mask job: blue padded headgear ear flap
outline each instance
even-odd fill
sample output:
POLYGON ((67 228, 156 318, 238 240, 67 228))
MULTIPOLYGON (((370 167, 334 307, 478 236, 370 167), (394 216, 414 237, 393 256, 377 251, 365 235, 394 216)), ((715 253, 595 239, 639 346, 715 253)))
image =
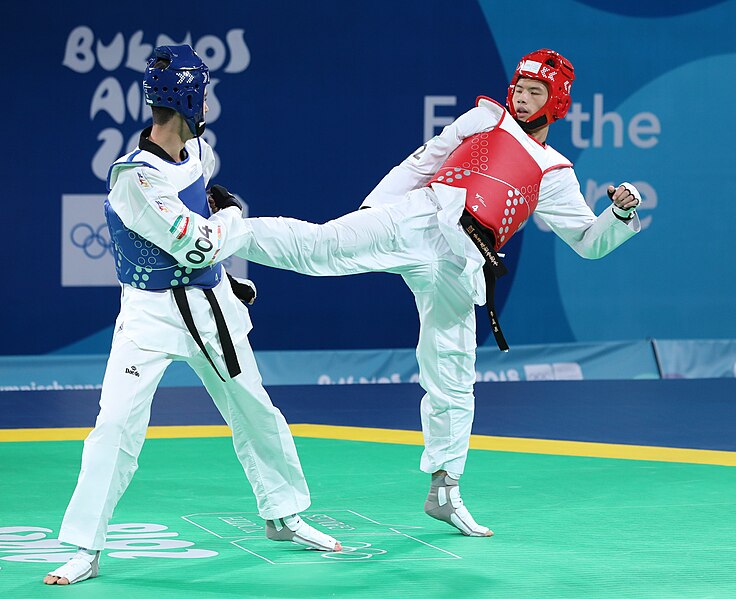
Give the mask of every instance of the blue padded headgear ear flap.
POLYGON ((208 67, 189 45, 157 46, 148 61, 143 80, 145 100, 148 105, 170 108, 181 114, 194 136, 200 136, 205 130, 205 113, 204 108, 206 87, 210 80, 208 67), (168 63, 165 66, 153 67, 160 59, 168 63))

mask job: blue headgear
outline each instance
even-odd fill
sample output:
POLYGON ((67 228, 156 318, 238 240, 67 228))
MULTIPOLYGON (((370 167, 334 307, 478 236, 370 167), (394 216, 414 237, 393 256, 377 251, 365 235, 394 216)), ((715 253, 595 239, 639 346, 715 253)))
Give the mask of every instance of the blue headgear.
POLYGON ((181 114, 194 135, 199 136, 204 132, 205 126, 204 104, 206 87, 210 80, 208 67, 189 45, 157 46, 148 61, 143 80, 145 100, 148 105, 170 108, 181 114), (154 69, 154 64, 160 59, 168 60, 168 65, 154 69))

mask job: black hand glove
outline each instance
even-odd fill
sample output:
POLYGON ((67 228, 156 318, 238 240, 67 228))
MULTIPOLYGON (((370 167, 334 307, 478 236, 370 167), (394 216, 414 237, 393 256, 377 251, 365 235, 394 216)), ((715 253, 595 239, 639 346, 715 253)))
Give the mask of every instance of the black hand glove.
POLYGON ((213 201, 218 210, 234 206, 242 211, 242 207, 237 199, 224 187, 220 185, 213 185, 207 191, 208 198, 212 198, 213 201))
POLYGON ((227 275, 234 293, 236 297, 246 305, 252 305, 255 301, 257 294, 256 288, 253 282, 247 279, 237 278, 229 274, 227 275))

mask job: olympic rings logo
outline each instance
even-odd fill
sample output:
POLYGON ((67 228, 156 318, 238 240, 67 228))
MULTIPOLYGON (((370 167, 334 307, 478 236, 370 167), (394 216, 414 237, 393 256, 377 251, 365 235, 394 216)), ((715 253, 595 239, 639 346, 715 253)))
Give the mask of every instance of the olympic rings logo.
POLYGON ((92 259, 100 259, 108 252, 114 256, 112 241, 107 238, 108 229, 106 224, 100 225, 96 230, 90 225, 86 223, 79 223, 72 228, 70 235, 73 245, 83 250, 86 256, 92 259))

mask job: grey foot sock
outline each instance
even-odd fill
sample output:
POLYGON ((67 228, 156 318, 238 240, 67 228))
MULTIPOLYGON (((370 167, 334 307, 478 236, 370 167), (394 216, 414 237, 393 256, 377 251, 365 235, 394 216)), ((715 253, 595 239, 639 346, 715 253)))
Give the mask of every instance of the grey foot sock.
POLYGON ((465 506, 460 495, 459 484, 458 480, 446 475, 432 475, 431 486, 424 507, 425 513, 433 518, 447 523, 461 531, 465 536, 491 536, 494 534, 488 528, 477 524, 465 506))
POLYGON ((341 545, 336 539, 317 530, 309 525, 301 519, 299 515, 295 514, 287 517, 274 520, 266 520, 266 535, 268 539, 276 541, 290 541, 315 549, 323 551, 337 551, 341 550, 341 545))

